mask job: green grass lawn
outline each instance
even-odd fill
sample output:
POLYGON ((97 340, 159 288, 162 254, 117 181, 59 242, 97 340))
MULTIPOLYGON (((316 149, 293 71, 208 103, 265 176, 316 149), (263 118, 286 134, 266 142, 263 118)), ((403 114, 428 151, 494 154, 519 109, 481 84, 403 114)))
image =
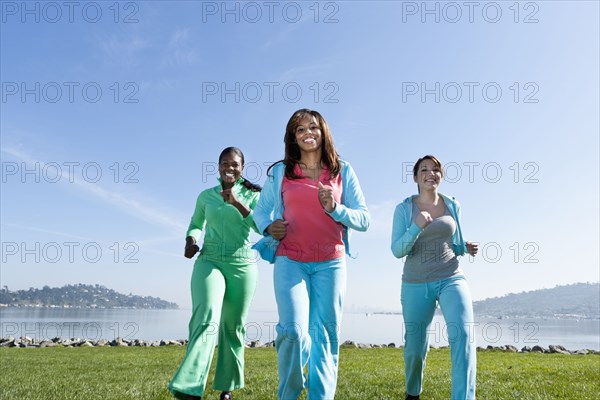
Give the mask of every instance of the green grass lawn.
MULTIPOLYGON (((159 347, 43 348, 0 348, 0 399, 21 400, 52 399, 171 399, 166 387, 184 354, 184 347, 165 346, 159 347)), ((600 355, 520 354, 492 351, 478 352, 477 394, 479 399, 598 399, 600 395, 600 355)), ((402 350, 389 348, 371 349, 342 348, 336 399, 404 399, 404 388, 402 350)), ((234 393, 236 399, 276 399, 277 380, 276 365, 276 352, 272 347, 246 350, 246 388, 234 393)), ((430 350, 424 381, 423 399, 450 399, 450 372, 449 349, 430 350)), ((219 392, 211 390, 212 373, 204 399, 218 399, 219 392)))

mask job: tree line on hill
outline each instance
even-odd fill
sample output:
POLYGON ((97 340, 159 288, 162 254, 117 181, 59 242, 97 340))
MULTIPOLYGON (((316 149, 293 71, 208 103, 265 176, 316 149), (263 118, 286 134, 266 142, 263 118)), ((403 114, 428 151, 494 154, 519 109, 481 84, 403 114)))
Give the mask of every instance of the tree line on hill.
POLYGON ((6 285, 0 291, 0 305, 22 307, 61 307, 84 308, 129 308, 152 309, 179 309, 178 305, 161 299, 157 297, 145 296, 139 296, 131 294, 125 295, 100 285, 87 285, 79 283, 56 288, 45 286, 41 289, 31 288, 27 290, 10 291, 6 285))
POLYGON ((592 283, 588 282, 557 286, 553 288, 529 291, 516 294, 512 293, 502 296, 474 302, 474 314, 501 317, 557 318, 581 318, 600 319, 600 283, 592 283))

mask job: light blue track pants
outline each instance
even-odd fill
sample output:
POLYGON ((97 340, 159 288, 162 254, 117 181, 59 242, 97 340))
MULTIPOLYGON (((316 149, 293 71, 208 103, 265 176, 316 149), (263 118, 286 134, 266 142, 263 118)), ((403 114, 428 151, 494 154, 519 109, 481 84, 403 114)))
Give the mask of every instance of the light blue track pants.
POLYGON ((305 386, 308 387, 308 400, 333 400, 336 388, 339 354, 339 338, 343 301, 346 285, 346 268, 345 257, 321 262, 298 262, 282 256, 277 256, 274 265, 274 285, 279 317, 276 342, 279 380, 278 396, 279 400, 296 400, 305 386), (308 380, 303 372, 304 368, 308 363, 308 380))
POLYGON ((476 359, 476 350, 473 313, 471 295, 464 275, 459 275, 447 279, 426 283, 402 283, 401 298, 403 316, 405 327, 405 343, 404 354, 407 394, 418 395, 422 392, 422 380, 426 357, 429 346, 429 332, 439 333, 448 338, 450 346, 452 370, 451 377, 452 385, 451 400, 475 399, 476 359), (439 302, 446 324, 445 330, 440 327, 430 328, 437 302, 439 302))

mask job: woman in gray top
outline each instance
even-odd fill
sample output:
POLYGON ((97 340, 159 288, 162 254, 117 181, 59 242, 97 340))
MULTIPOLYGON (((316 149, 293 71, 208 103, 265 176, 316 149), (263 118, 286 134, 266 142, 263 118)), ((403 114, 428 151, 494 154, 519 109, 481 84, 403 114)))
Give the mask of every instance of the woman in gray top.
POLYGON ((428 334, 437 303, 439 303, 446 323, 447 335, 451 350, 452 374, 452 399, 475 399, 476 354, 472 303, 469 289, 457 257, 466 253, 475 256, 478 250, 477 243, 464 241, 460 225, 460 206, 456 200, 437 191, 444 173, 441 162, 431 154, 418 159, 413 169, 413 178, 418 186, 418 194, 406 199, 396 207, 394 215, 391 250, 397 258, 406 257, 402 279, 401 299, 405 331, 405 344, 404 353, 406 384, 406 399, 418 399, 422 389, 422 379, 428 347, 428 334))

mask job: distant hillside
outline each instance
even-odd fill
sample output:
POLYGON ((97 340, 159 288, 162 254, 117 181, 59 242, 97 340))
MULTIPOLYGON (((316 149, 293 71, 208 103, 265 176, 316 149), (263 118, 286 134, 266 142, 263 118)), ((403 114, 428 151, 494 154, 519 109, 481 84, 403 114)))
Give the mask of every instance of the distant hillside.
POLYGON ((60 288, 52 288, 45 286, 41 289, 31 288, 27 290, 10 291, 6 285, 0 292, 0 305, 8 306, 35 307, 63 307, 86 308, 129 308, 152 309, 179 309, 178 304, 168 302, 156 297, 144 297, 131 294, 125 295, 99 285, 92 285, 76 284, 74 285, 67 285, 60 288))
POLYGON ((506 295, 501 297, 492 298, 474 302, 474 314, 498 317, 517 317, 570 318, 585 318, 600 319, 600 284, 587 282, 554 287, 550 289, 544 289, 506 295))

